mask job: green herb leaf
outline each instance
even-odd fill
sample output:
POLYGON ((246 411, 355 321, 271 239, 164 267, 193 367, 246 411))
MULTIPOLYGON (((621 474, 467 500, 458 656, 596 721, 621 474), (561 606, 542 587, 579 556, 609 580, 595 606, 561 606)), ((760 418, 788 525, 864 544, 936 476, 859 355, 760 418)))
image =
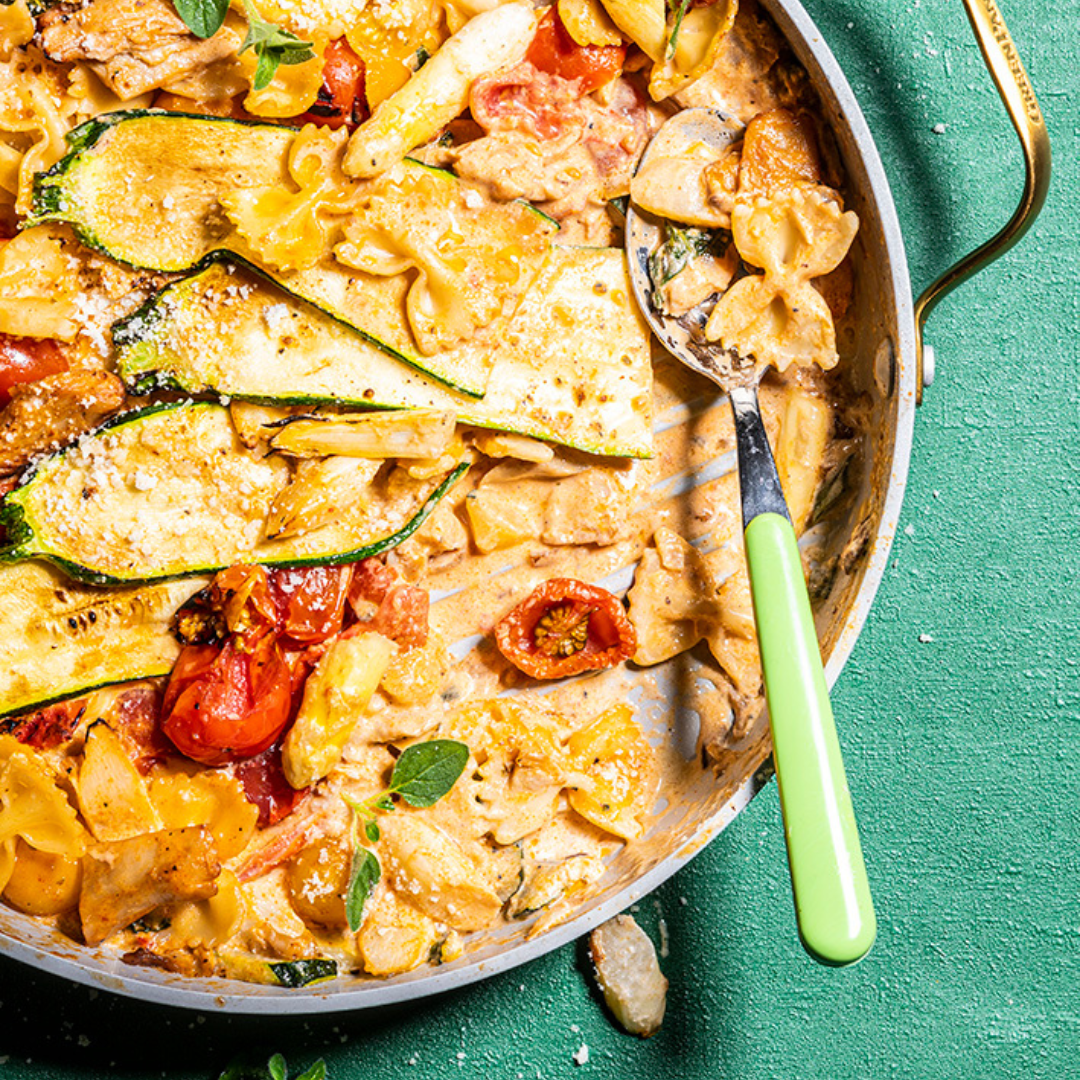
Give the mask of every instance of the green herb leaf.
MULTIPOLYGON (((288 1074, 285 1058, 280 1053, 272 1056, 266 1064, 255 1064, 250 1056, 244 1055, 232 1062, 219 1076, 219 1080, 287 1080, 288 1074)), ((303 1073, 298 1076, 295 1080, 325 1080, 326 1072, 325 1060, 319 1059, 303 1073)), ((320 961, 325 964, 330 961, 320 961)))
POLYGON ((373 818, 365 823, 365 833, 368 839, 372 843, 377 843, 381 835, 378 824, 373 818))
POLYGON ((373 808, 385 811, 391 811, 395 808, 393 802, 388 794, 383 794, 372 803, 373 808))
POLYGON ((710 253, 718 255, 722 253, 724 236, 717 232, 689 227, 681 227, 667 221, 665 225, 665 241, 649 257, 649 273, 654 289, 659 290, 681 272, 693 258, 710 253))
POLYGON ((290 962, 279 962, 269 963, 268 966, 281 985, 290 988, 299 988, 321 980, 337 977, 337 961, 325 959, 307 959, 290 962))
POLYGON ((191 32, 201 38, 209 38, 219 30, 223 23, 229 8, 229 0, 174 0, 174 6, 178 15, 191 32))
POLYGON ((350 931, 355 932, 362 926, 364 908, 371 893, 381 876, 380 864, 372 852, 358 844, 354 851, 346 900, 346 915, 350 931))
POLYGON ((248 32, 238 52, 242 53, 250 48, 254 50, 258 59, 253 85, 255 90, 262 90, 269 86, 280 64, 293 65, 305 62, 313 57, 312 43, 302 40, 292 33, 262 19, 249 0, 243 0, 244 11, 248 21, 248 32))
POLYGON ((690 0, 681 0, 678 7, 675 12, 674 21, 665 52, 665 60, 671 60, 674 56, 676 51, 678 38, 682 23, 688 9, 690 0))
POLYGON ((470 751, 465 744, 451 740, 433 740, 412 745, 405 750, 394 766, 389 791, 399 794, 410 805, 416 807, 430 807, 452 788, 467 764, 470 751))

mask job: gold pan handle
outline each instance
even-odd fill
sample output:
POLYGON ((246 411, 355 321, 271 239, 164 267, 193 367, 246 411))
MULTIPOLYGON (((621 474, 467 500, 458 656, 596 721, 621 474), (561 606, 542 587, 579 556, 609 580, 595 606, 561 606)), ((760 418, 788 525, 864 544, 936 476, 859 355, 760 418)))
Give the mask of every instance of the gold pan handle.
POLYGON ((999 232, 944 273, 922 293, 915 305, 917 372, 916 401, 921 404, 924 384, 930 383, 932 355, 922 339, 926 319, 941 298, 1015 245, 1029 229, 1045 202, 1051 176, 1051 150, 1044 120, 1032 86, 995 0, 963 0, 985 61, 1020 139, 1025 161, 1025 185, 1020 203, 1010 220, 999 232))

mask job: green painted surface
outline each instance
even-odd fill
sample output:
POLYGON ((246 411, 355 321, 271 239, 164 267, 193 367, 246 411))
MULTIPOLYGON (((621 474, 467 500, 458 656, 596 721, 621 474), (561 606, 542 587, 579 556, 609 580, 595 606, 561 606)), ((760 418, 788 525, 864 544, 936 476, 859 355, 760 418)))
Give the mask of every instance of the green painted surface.
MULTIPOLYGON (((833 697, 879 918, 879 938, 870 956, 854 969, 823 969, 807 959, 796 939, 775 786, 771 787, 693 864, 640 906, 643 919, 654 930, 659 905, 670 933, 668 1017, 660 1034, 645 1043, 616 1032, 594 998, 573 947, 488 982, 396 1013, 289 1022, 209 1019, 97 996, 9 963, 0 964, 0 1049, 5 1073, 23 1080, 100 1075, 212 1077, 238 1049, 286 1053, 294 1070, 325 1054, 332 1079, 580 1077, 764 1080, 1031 1080, 1072 1078, 1080 1071, 1080 541, 1080 245, 1076 233, 1080 151, 1079 0, 1002 0, 1002 7, 1047 114, 1055 151, 1055 182, 1044 215, 1022 246, 943 303, 930 321, 940 372, 916 423, 914 465, 893 560, 870 618, 833 697), (589 1064, 577 1067, 570 1057, 585 1042, 589 1064)), ((810 0, 808 5, 862 101, 895 189, 916 289, 1004 221, 1019 193, 1020 155, 957 0, 810 0)))

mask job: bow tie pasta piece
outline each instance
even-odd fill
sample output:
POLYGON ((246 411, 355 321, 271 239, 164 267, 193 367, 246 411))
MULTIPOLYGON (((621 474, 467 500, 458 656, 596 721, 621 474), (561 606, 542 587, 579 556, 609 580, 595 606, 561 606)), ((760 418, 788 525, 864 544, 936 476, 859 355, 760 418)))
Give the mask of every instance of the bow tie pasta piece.
POLYGON ((429 355, 461 344, 501 315, 511 315, 537 274, 550 247, 553 223, 521 203, 494 204, 444 171, 414 165, 388 173, 358 195, 356 215, 344 225, 345 240, 334 248, 335 258, 344 265, 375 275, 394 275, 412 267, 418 272, 406 295, 407 319, 421 352, 429 355))
POLYGON ((287 166, 289 177, 299 190, 293 191, 283 184, 237 189, 223 192, 219 199, 227 216, 261 263, 282 271, 311 268, 322 258, 330 246, 334 217, 347 213, 354 193, 353 186, 341 173, 340 163, 347 137, 345 129, 334 130, 308 125, 297 134, 288 151, 287 166))
POLYGON ((389 885, 413 906, 431 918, 462 932, 481 929, 491 924, 498 917, 502 904, 496 892, 493 877, 469 854, 476 850, 474 845, 459 842, 457 838, 426 819, 423 813, 401 812, 381 815, 382 842, 379 850, 384 873, 389 885))
POLYGON ((70 255, 71 246, 60 230, 52 226, 40 226, 23 230, 0 247, 0 333, 41 338, 53 338, 72 342, 79 334, 80 261, 70 255))
POLYGON ((532 702, 529 706, 502 699, 469 703, 455 712, 440 728, 440 735, 464 741, 474 754, 475 768, 467 770, 444 802, 444 809, 478 822, 479 836, 488 831, 497 845, 511 845, 548 823, 557 812, 557 799, 565 784, 568 763, 562 743, 566 735, 564 720, 532 702))
POLYGON ((79 859, 86 849, 86 833, 50 767, 33 751, 23 747, 11 736, 3 736, 0 751, 4 763, 0 767, 0 886, 6 886, 15 868, 16 839, 20 837, 35 850, 53 855, 79 859))
POLYGON ((751 356, 783 373, 790 365, 802 366, 817 362, 824 370, 834 367, 838 360, 831 314, 824 300, 810 284, 800 283, 783 289, 767 277, 751 276, 736 283, 720 300, 709 319, 706 329, 707 338, 745 357, 751 356))
POLYGON ((847 254, 859 224, 855 213, 843 211, 832 189, 802 185, 782 192, 770 198, 761 196, 737 203, 732 216, 733 238, 743 260, 764 270, 764 275, 744 278, 725 293, 712 312, 706 327, 706 337, 743 356, 751 356, 782 371, 792 364, 801 365, 816 363, 826 370, 836 364, 835 330, 829 306, 809 281, 834 270, 847 254))
POLYGON ((830 273, 840 264, 850 247, 858 228, 858 216, 852 211, 843 211, 841 203, 833 189, 803 185, 781 191, 771 196, 759 196, 749 200, 739 199, 732 213, 732 235, 740 255, 746 263, 762 268, 768 277, 792 283, 801 282, 830 273))

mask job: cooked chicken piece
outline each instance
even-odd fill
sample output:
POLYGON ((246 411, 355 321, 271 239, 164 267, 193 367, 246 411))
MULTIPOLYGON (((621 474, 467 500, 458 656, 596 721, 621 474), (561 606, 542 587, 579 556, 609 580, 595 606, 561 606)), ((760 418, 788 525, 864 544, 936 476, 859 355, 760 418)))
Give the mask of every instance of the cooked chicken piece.
POLYGON ((598 982, 607 1005, 626 1031, 646 1037, 653 1035, 661 1025, 665 1010, 668 981, 661 972, 653 943, 631 916, 622 914, 601 925, 590 934, 589 944, 598 982))
POLYGON ((83 884, 79 904, 79 911, 85 940, 88 945, 96 945, 110 935, 163 904, 186 900, 208 899, 216 893, 215 881, 220 871, 210 832, 202 826, 159 831, 124 840, 93 845, 83 859, 83 884))
POLYGON ((10 474, 24 467, 37 455, 59 448, 95 427, 106 417, 120 408, 126 399, 123 384, 115 375, 102 371, 75 370, 47 377, 39 381, 13 388, 10 402, 0 415, 0 475, 10 474))
POLYGON ((38 19, 40 45, 47 56, 58 62, 88 61, 92 69, 123 101, 188 78, 238 50, 242 40, 236 30, 227 25, 206 41, 190 32, 167 0, 87 0, 80 4, 65 4, 46 10, 38 19))

